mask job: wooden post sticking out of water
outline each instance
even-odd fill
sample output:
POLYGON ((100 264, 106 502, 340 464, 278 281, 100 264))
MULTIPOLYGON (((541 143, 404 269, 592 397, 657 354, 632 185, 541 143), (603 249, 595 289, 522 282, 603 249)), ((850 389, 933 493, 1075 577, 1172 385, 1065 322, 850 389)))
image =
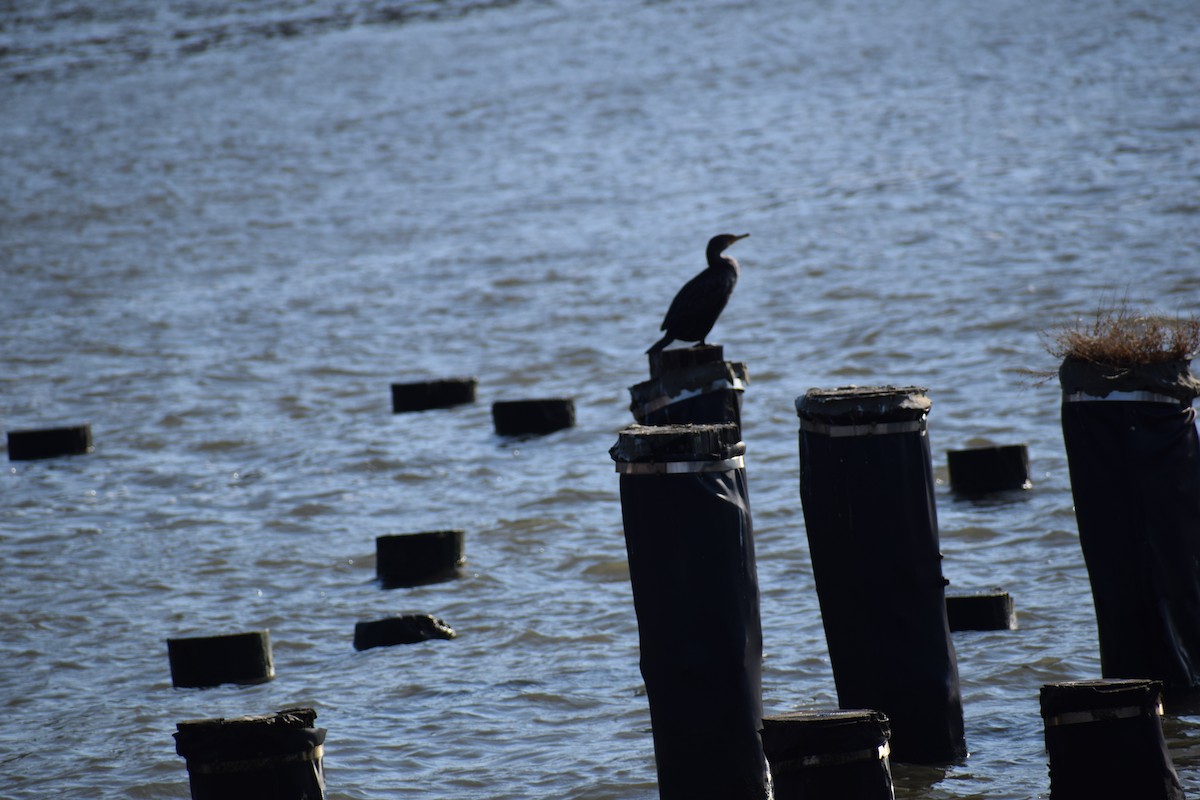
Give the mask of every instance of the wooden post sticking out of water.
POLYGON ((748 379, 745 364, 723 361, 723 347, 718 344, 669 349, 649 353, 650 380, 630 387, 631 401, 630 409, 637 422, 645 425, 734 423, 740 426, 742 397, 748 379))
POLYGON ((16 431, 7 432, 8 457, 11 461, 43 459, 67 455, 76 455, 89 453, 93 450, 91 429, 89 425, 74 426, 16 431))
POLYGON ((173 685, 178 688, 205 688, 227 683, 248 685, 271 681, 275 675, 269 632, 261 630, 252 632, 204 637, 176 638, 167 640, 169 659, 173 685))
POLYGON ((764 718, 763 745, 771 770, 776 800, 893 800, 894 795, 889 756, 890 727, 885 715, 871 710, 794 711, 764 718))
POLYGON ((620 477, 621 504, 641 653, 641 667, 650 707, 661 800, 694 800, 705 796, 725 800, 765 800, 769 794, 769 780, 761 743, 761 631, 753 538, 743 458, 744 449, 736 424, 706 425, 632 426, 621 432, 617 443, 610 451, 620 477))
POLYGON ((1102 676, 1114 678, 1137 676, 1162 680, 1168 693, 1200 691, 1200 523, 1200 443, 1191 400, 1200 393, 1200 384, 1185 360, 1121 368, 1065 359, 1059 372, 1063 393, 1061 416, 1080 544, 1089 574, 1097 622, 1102 676))
POLYGON ((575 412, 574 403, 571 398, 543 398, 523 400, 497 401, 493 404, 493 420, 496 433, 503 436, 534 434, 544 434, 575 426, 575 412))
POLYGON ((1016 630, 1017 624, 1013 601, 1008 592, 997 588, 966 594, 947 595, 946 600, 948 622, 951 631, 978 630, 982 631, 1005 630, 1016 630))
POLYGON ((947 452, 947 462, 951 487, 954 491, 969 495, 976 495, 1002 491, 1031 488, 1028 450, 1025 444, 992 447, 978 447, 947 452))
POLYGON ((1042 687, 1040 695, 1041 712, 1044 720, 1046 745, 1049 756, 1050 794, 1052 800, 1095 800, 1099 798, 1136 798, 1140 800, 1183 800, 1184 794, 1169 756, 1162 729, 1162 682, 1140 679, 1106 679, 1048 684, 1042 687))
POLYGON ((818 596, 841 707, 878 709, 891 720, 893 760, 922 763, 950 763, 967 755, 955 652, 948 627, 926 420, 931 404, 923 387, 850 387, 830 390, 811 390, 795 402, 800 421, 800 491, 818 596))
POLYGON ((323 800, 326 796, 322 759, 326 729, 313 727, 317 714, 312 708, 292 708, 273 714, 226 719, 219 718, 178 723, 175 736, 177 753, 186 758, 193 800, 323 800))
POLYGON ((438 531, 380 536, 376 538, 376 574, 383 588, 388 589, 414 586, 451 580, 458 577, 465 561, 464 552, 465 533, 461 530, 438 531))
POLYGON ((457 405, 476 402, 477 378, 468 378, 446 379, 408 383, 391 383, 393 413, 445 408, 457 405))
POLYGON ((400 644, 412 644, 434 639, 456 639, 456 632, 441 620, 429 615, 404 615, 385 618, 380 620, 356 623, 354 635, 354 648, 360 651, 377 647, 382 647, 400 644))

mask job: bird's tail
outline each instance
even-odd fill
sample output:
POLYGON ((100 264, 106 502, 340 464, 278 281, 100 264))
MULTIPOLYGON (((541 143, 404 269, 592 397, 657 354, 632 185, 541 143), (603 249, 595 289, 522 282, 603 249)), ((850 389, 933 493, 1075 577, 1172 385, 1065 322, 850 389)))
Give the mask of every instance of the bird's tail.
POLYGON ((646 352, 647 354, 654 353, 662 350, 675 339, 670 334, 668 334, 651 346, 646 352))

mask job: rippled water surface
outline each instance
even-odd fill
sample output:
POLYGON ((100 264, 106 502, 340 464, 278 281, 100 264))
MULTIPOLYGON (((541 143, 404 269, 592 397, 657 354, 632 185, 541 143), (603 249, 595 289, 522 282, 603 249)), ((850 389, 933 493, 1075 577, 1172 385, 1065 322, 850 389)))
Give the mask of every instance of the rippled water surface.
MULTIPOLYGON (((701 267, 705 240, 719 231, 753 234, 735 247, 744 275, 712 338, 751 371, 743 417, 762 589, 767 713, 836 704, 798 497, 794 397, 812 387, 881 383, 928 385, 942 547, 952 590, 1004 586, 1017 602, 1019 631, 955 634, 971 758, 947 769, 895 766, 900 798, 1036 798, 1049 790, 1036 692, 1044 682, 1099 675, 1091 597, 1079 549, 1059 424, 1057 387, 1024 372, 1055 369, 1041 333, 1118 298, 1170 314, 1200 310, 1200 6, 1193 2, 804 2, 364 2, 26 2, 0 4, 0 417, 4 430, 90 423, 96 452, 82 457, 8 464, 0 478, 0 797, 187 797, 187 774, 170 738, 177 721, 313 705, 326 729, 330 797, 653 799, 655 776, 615 479, 607 450, 629 418, 627 387, 645 378, 644 356, 674 289, 701 267), (165 638, 270 628, 279 678, 260 687, 172 690, 165 638), (384 592, 373 581, 375 536, 451 527, 467 530, 468 574, 459 582, 384 592), (980 503, 955 498, 945 485, 944 451, 976 444, 1029 443, 1034 489, 980 503), (573 396, 578 426, 540 439, 503 440, 491 431, 492 400, 573 396), (435 613, 459 631, 456 641, 354 652, 353 623, 397 612, 435 613), (475 374, 480 402, 448 411, 391 415, 389 382, 475 374)), ((1200 716, 1168 716, 1164 724, 1184 787, 1200 792, 1200 716)))

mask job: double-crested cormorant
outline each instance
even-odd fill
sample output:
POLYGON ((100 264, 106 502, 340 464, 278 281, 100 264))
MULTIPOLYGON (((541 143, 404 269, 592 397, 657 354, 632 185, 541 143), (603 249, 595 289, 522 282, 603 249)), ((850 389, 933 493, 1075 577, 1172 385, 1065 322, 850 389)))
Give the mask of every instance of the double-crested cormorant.
POLYGON ((648 349, 647 354, 661 350, 673 341, 697 341, 701 346, 729 299, 739 275, 739 266, 736 260, 722 253, 737 240, 748 237, 749 233, 740 235, 720 234, 710 240, 706 248, 707 268, 687 282, 675 296, 665 316, 661 329, 666 332, 665 336, 648 349))

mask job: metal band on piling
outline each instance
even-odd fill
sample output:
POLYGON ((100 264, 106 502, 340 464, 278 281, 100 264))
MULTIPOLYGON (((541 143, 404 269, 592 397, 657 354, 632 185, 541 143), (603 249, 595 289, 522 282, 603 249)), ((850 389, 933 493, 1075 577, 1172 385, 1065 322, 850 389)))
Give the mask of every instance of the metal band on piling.
POLYGON ((1149 709, 1138 706, 1096 709, 1081 711, 1065 712, 1045 718, 1045 725, 1049 727, 1090 723, 1109 720, 1134 718, 1145 715, 1162 717, 1164 711, 1163 706, 1160 702, 1156 707, 1149 709))
POLYGON ((1142 402, 1165 403, 1176 405, 1190 405, 1190 403, 1173 396, 1142 390, 1140 391, 1114 391, 1102 396, 1080 391, 1063 394, 1063 403, 1106 401, 1113 402, 1142 402))
POLYGON ((776 769, 800 767, 819 767, 838 766, 857 763, 881 761, 890 755, 890 745, 886 742, 876 747, 854 752, 821 754, 804 756, 797 758, 772 761, 772 767, 776 769))
POLYGON ((734 469, 744 469, 744 456, 737 456, 732 458, 716 461, 682 461, 650 463, 646 462, 615 462, 616 472, 629 475, 664 474, 679 474, 713 472, 722 472, 734 469))
POLYGON ((837 425, 801 418, 799 422, 799 429, 833 437, 849 437, 882 435, 917 432, 924 434, 927 429, 926 419, 898 422, 837 425))

